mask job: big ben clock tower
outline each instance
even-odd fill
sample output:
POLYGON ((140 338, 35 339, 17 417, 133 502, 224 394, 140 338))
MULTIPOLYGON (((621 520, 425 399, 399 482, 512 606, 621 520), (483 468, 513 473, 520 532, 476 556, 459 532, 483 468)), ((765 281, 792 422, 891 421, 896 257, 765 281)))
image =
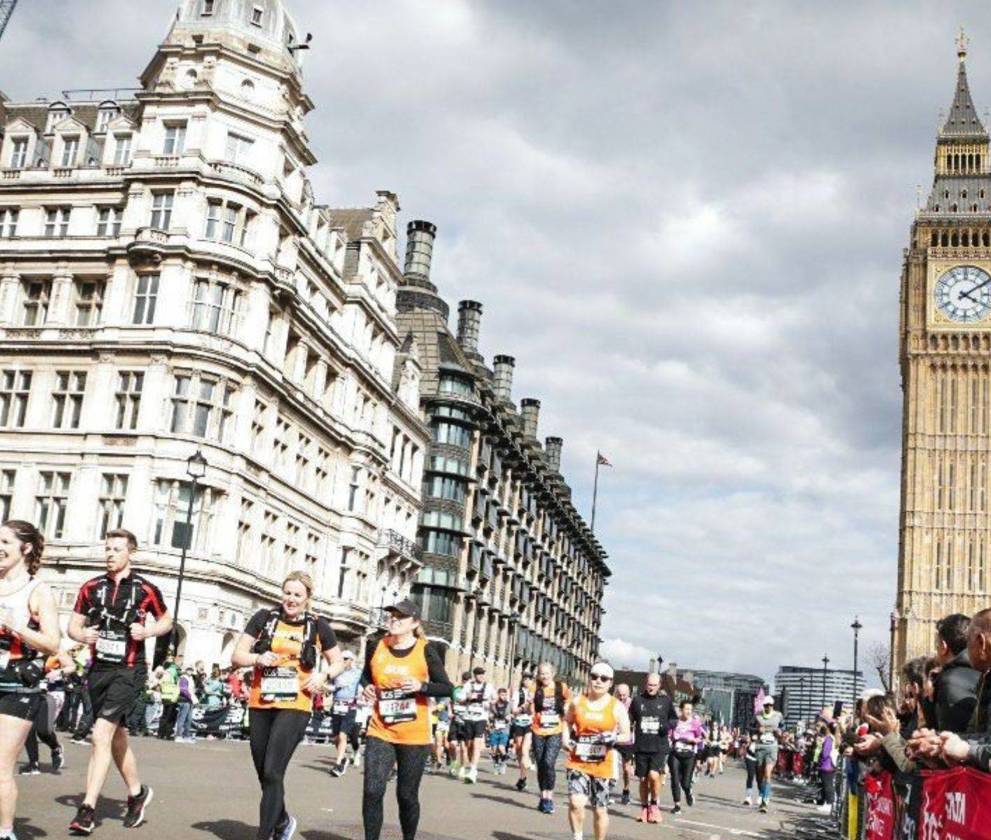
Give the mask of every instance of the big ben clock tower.
POLYGON ((912 228, 901 280, 900 311, 900 360, 903 395, 902 482, 897 604, 892 619, 892 654, 895 665, 933 650, 936 620, 953 612, 971 614, 989 605, 989 468, 991 388, 991 167, 988 133, 975 112, 965 69, 966 41, 962 32, 958 41, 958 78, 952 105, 936 139, 934 183, 925 208, 919 211, 912 228))

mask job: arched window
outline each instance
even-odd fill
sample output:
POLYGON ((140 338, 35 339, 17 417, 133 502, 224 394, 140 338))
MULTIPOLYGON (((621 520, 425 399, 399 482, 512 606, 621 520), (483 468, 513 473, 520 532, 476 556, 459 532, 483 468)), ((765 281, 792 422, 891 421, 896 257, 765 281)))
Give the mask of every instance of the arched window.
POLYGON ((950 207, 950 211, 954 213, 958 211, 958 206, 956 202, 952 203, 950 207))
POLYGON ((959 244, 959 238, 957 233, 953 233, 951 239, 951 245, 956 248, 959 244))
POLYGON ((966 248, 969 244, 969 236, 968 232, 963 232, 961 236, 961 245, 966 248))
POLYGON ((941 247, 948 247, 949 241, 947 232, 943 232, 941 239, 941 247))

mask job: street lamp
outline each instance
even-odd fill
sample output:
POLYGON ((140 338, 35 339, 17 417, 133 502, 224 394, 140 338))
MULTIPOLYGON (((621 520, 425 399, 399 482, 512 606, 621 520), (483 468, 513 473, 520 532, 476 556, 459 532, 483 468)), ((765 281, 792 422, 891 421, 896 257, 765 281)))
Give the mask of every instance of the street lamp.
POLYGON ((859 615, 850 626, 854 633, 853 668, 853 700, 851 710, 856 709, 856 702, 858 693, 857 688, 858 654, 858 640, 859 632, 863 626, 859 621, 859 615))
MULTIPOLYGON (((198 451, 187 459, 187 473, 190 478, 190 489, 186 520, 183 530, 180 535, 181 551, 174 612, 174 624, 172 633, 171 652, 174 658, 177 652, 179 625, 179 612, 187 551, 191 545, 192 537, 192 516, 195 496, 199 481, 206 475, 207 461, 201 451, 198 451)), ((172 546, 176 546, 174 537, 172 546)))
POLYGON ((829 661, 828 654, 825 654, 822 660, 823 664, 823 676, 822 699, 822 707, 825 708, 826 704, 826 690, 827 672, 827 668, 829 661))

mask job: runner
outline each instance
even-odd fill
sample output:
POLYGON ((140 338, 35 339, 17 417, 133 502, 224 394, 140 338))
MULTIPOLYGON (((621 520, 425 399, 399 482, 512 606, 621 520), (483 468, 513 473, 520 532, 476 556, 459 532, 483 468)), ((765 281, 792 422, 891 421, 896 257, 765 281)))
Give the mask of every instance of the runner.
POLYGON ((262 791, 256 840, 291 840, 298 822, 286 811, 284 799, 284 775, 294 752, 304 736, 313 709, 313 696, 342 671, 344 664, 333 630, 327 620, 309 611, 314 582, 306 572, 292 571, 283 580, 281 606, 258 610, 246 625, 232 656, 233 667, 254 667, 249 698, 249 732, 251 755, 262 791), (316 671, 321 658, 328 664, 328 671, 316 671))
POLYGON ((386 786, 393 767, 397 768, 397 799, 403 840, 415 840, 420 815, 419 788, 431 744, 428 697, 450 697, 453 687, 444 670, 441 653, 423 635, 419 609, 411 600, 405 599, 386 610, 389 614, 389 634, 376 644, 370 645, 362 677, 365 699, 375 703, 367 735, 362 808, 365 840, 380 840, 383 818, 383 802, 386 786))
POLYGON ((464 685, 462 697, 465 707, 463 729, 469 765, 463 779, 466 784, 473 784, 477 782, 478 764, 484 745, 485 733, 495 695, 494 687, 485 681, 486 669, 480 665, 472 670, 473 677, 464 685))
POLYGON ((532 706, 533 721, 531 725, 533 752, 536 763, 540 796, 537 809, 544 813, 551 814, 555 811, 553 793, 556 780, 556 761, 561 748, 568 748, 568 733, 563 724, 566 709, 572 693, 563 682, 556 680, 554 666, 546 662, 538 666, 537 681, 532 706))
POLYGON ((523 791, 526 786, 528 772, 530 768, 532 715, 531 710, 534 684, 531 674, 523 674, 520 688, 518 689, 510 729, 510 736, 518 763, 519 777, 515 786, 518 791, 523 791))
MULTIPOLYGON (((621 763, 621 776, 623 785, 621 799, 621 804, 628 805, 630 801, 630 782, 634 775, 634 734, 632 729, 628 741, 617 741, 616 752, 621 763)), ((614 695, 618 701, 622 703, 625 709, 629 712, 631 701, 630 688, 628 684, 620 683, 615 686, 614 695)))
POLYGON ((720 727, 716 720, 712 718, 709 722, 706 738, 705 753, 705 776, 710 777, 715 777, 718 772, 722 748, 721 745, 721 738, 720 727))
POLYGON ((465 720, 466 706, 464 701, 465 691, 464 686, 471 678, 471 672, 467 671, 462 674, 461 684, 453 688, 451 698, 451 724, 448 737, 448 747, 449 755, 454 755, 449 765, 449 772, 451 776, 464 780, 468 772, 468 767, 465 720))
POLYGON ((92 731, 92 752, 88 767, 85 795, 68 830, 74 835, 89 835, 95 827, 94 810, 113 761, 128 789, 127 809, 123 823, 126 828, 135 828, 143 822, 146 808, 153 798, 153 789, 141 783, 134 754, 129 745, 126 718, 139 695, 143 692, 147 678, 145 641, 168 634, 173 626, 159 588, 134 571, 131 563, 138 548, 136 537, 129 530, 117 529, 106 532, 104 549, 107 572, 84 583, 79 592, 69 621, 68 634, 71 639, 89 645, 91 654, 88 687, 95 722, 92 731))
POLYGON ((64 765, 64 751, 58 740, 56 729, 56 723, 65 700, 65 673, 75 673, 75 663, 66 652, 60 651, 48 658, 44 666, 45 676, 41 684, 43 702, 39 704, 38 711, 25 744, 28 761, 19 771, 20 775, 40 775, 39 750, 39 739, 50 748, 53 772, 59 772, 64 765))
POLYGON ((0 840, 15 840, 14 823, 17 789, 14 777, 17 759, 42 704, 41 693, 42 665, 38 654, 53 654, 59 649, 60 635, 56 602, 50 587, 35 578, 41 565, 45 543, 43 535, 30 522, 10 520, 0 526, 0 779, 0 840))
POLYGON ((634 754, 635 774, 639 780, 641 807, 640 822, 661 823, 659 800, 670 748, 667 735, 669 727, 678 720, 672 701, 667 694, 660 691, 661 677, 656 673, 647 674, 642 694, 632 700, 629 710, 631 729, 634 735, 634 754))
POLYGON ((751 807, 753 803, 754 787, 757 777, 757 757, 756 753, 759 740, 759 728, 754 721, 748 734, 745 739, 745 752, 744 757, 746 772, 746 794, 742 804, 747 807, 751 807))
POLYGON ((446 746, 450 725, 450 698, 431 698, 432 707, 433 741, 434 746, 433 753, 433 768, 435 772, 442 770, 446 765, 448 761, 446 746))
POLYGON ((720 775, 724 774, 725 768, 725 760, 727 756, 733 748, 734 740, 733 734, 728 726, 721 726, 720 751, 718 770, 720 775))
POLYGON ((757 778, 760 795, 760 813, 767 813, 771 792, 771 780, 774 767, 777 761, 779 740, 781 736, 783 724, 783 714, 774 710, 774 699, 768 696, 764 701, 762 712, 756 716, 757 740, 756 754, 757 766, 757 778))
POLYGON ((684 699, 679 705, 679 712, 671 732, 672 751, 669 758, 669 768, 671 772, 671 786, 674 803, 671 814, 681 814, 680 799, 683 790, 686 802, 691 807, 694 803, 694 797, 692 792, 698 745, 703 742, 703 732, 700 720, 695 716, 692 702, 684 699))
POLYGON ((569 823, 575 840, 582 840, 586 804, 590 804, 593 810, 594 840, 606 840, 609 820, 608 813, 610 782, 615 779, 615 758, 612 746, 618 739, 627 740, 630 733, 630 724, 626 709, 621 702, 608 693, 614 674, 612 667, 607 662, 599 661, 591 667, 588 688, 567 708, 566 717, 568 729, 572 734, 570 753, 566 763, 569 798, 569 823))
POLYGON ((499 688, 496 699, 492 704, 490 726, 491 730, 490 741, 493 757, 494 771, 495 775, 504 775, 508 758, 507 751, 509 740, 509 731, 511 711, 507 688, 499 688))
POLYGON ((361 670, 355 665, 355 655, 350 649, 341 653, 345 669, 333 681, 333 694, 331 707, 332 733, 336 747, 336 763, 331 769, 330 774, 335 777, 343 776, 348 766, 346 750, 349 742, 352 747, 353 757, 352 762, 357 766, 360 762, 358 728, 356 724, 357 702, 360 686, 361 670))

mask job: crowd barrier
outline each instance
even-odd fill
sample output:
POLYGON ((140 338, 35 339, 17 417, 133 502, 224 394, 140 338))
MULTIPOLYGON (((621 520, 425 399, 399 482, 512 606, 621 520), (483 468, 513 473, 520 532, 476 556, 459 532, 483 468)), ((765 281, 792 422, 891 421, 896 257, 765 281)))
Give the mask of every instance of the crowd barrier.
POLYGON ((864 812, 863 826, 858 840, 988 840, 991 836, 991 775, 967 767, 941 771, 926 771, 916 775, 893 775, 886 772, 868 775, 863 779, 861 808, 864 812))
MULTIPOLYGON (((237 704, 212 708, 202 705, 194 706, 191 715, 191 726, 194 733, 200 737, 212 736, 218 738, 240 738, 246 736, 249 725, 249 716, 245 708, 237 704)), ((332 719, 330 713, 320 712, 313 712, 307 725, 306 738, 312 742, 325 742, 332 739, 332 719)))

